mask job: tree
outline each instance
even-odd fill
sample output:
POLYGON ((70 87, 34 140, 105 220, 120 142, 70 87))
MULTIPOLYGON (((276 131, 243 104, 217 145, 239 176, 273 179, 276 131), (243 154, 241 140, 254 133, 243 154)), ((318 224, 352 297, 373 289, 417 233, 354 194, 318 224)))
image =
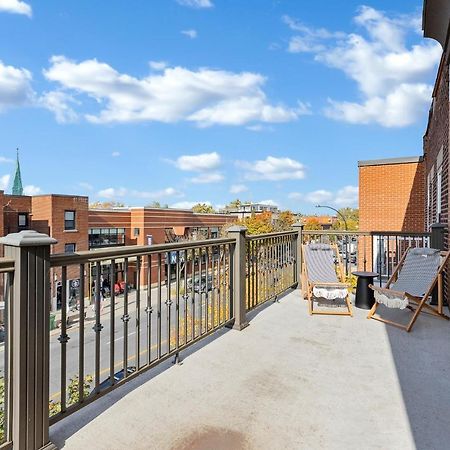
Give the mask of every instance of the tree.
POLYGON ((275 226, 275 231, 288 231, 292 230, 292 226, 295 221, 295 217, 294 215, 291 211, 287 210, 279 213, 275 226))
POLYGON ((257 214, 252 214, 251 216, 241 220, 238 223, 247 227, 247 234, 252 235, 257 234, 261 234, 270 233, 274 231, 272 220, 272 213, 267 211, 257 214))
MULTIPOLYGON (((341 215, 345 217, 349 231, 357 231, 359 228, 359 210, 351 208, 343 208, 339 210, 341 215)), ((336 223, 333 225, 333 229, 340 230, 345 230, 345 223, 341 216, 338 214, 336 223)))
POLYGON ((96 201, 98 202, 91 203, 89 206, 90 209, 110 209, 114 208, 125 207, 126 206, 122 203, 113 201, 108 201, 102 202, 96 201))
POLYGON ((192 207, 192 211, 196 213, 214 213, 215 211, 213 207, 212 206, 205 203, 198 203, 192 207))
POLYGON ((168 204, 162 204, 158 201, 154 201, 147 205, 144 206, 147 208, 158 208, 167 209, 169 207, 168 204))
POLYGON ((241 206, 242 202, 238 199, 232 201, 226 206, 229 208, 239 208, 237 207, 241 206))
POLYGON ((307 230, 320 230, 323 228, 322 227, 318 218, 314 217, 311 217, 307 219, 304 225, 304 229, 307 230))

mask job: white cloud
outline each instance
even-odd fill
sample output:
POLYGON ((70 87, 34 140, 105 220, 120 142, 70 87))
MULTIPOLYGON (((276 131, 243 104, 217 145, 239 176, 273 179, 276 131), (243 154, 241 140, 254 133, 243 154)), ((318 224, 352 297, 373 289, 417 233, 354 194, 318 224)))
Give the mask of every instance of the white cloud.
POLYGON ((43 72, 48 80, 59 83, 61 88, 77 96, 85 95, 96 100, 102 109, 96 114, 86 114, 84 118, 94 123, 153 121, 172 123, 183 120, 193 122, 200 126, 220 125, 243 125, 261 122, 265 123, 293 121, 306 112, 301 102, 294 108, 270 104, 262 88, 266 80, 261 74, 248 72, 235 73, 219 70, 203 68, 194 71, 181 67, 166 68, 162 72, 139 78, 120 73, 107 64, 93 59, 78 63, 61 56, 53 56, 49 69, 43 72))
POLYGON ((314 53, 316 61, 343 72, 347 77, 355 82, 362 100, 359 102, 330 100, 324 111, 325 115, 333 119, 362 124, 377 123, 386 127, 401 127, 413 124, 427 111, 433 87, 426 82, 434 71, 442 53, 439 43, 426 41, 415 45, 409 45, 409 33, 416 32, 419 19, 416 15, 389 17, 384 13, 368 6, 362 6, 354 20, 362 32, 346 34, 330 32, 324 29, 311 29, 290 19, 285 21, 297 34, 291 38, 288 51, 314 53))
POLYGON ((41 188, 34 185, 26 185, 25 187, 24 185, 23 191, 24 195, 29 196, 33 196, 41 194, 42 192, 41 188))
POLYGON ((45 93, 38 99, 38 103, 47 109, 54 113, 57 123, 72 123, 77 121, 78 117, 77 113, 70 107, 70 103, 78 103, 72 96, 65 92, 59 91, 52 91, 45 93))
POLYGON ((305 195, 304 197, 305 201, 310 202, 308 203, 319 204, 324 202, 331 201, 333 198, 333 194, 330 192, 326 190, 316 190, 305 195))
POLYGON ((165 61, 151 61, 150 60, 149 65, 153 70, 160 71, 164 70, 168 65, 169 64, 165 61))
POLYGON ((246 185, 242 184, 235 184, 231 186, 229 192, 232 194, 237 194, 245 192, 249 189, 248 188, 246 185))
POLYGON ((190 29, 186 30, 182 30, 181 33, 182 34, 192 39, 193 39, 197 38, 198 34, 196 30, 194 29, 190 29))
POLYGON ((113 151, 111 155, 113 157, 118 157, 122 154, 121 153, 117 151, 113 151))
POLYGON ((99 191, 98 194, 99 197, 110 199, 114 199, 126 197, 130 197, 139 199, 154 200, 170 197, 181 197, 184 195, 182 193, 171 187, 166 188, 161 190, 150 192, 146 191, 130 190, 126 188, 122 187, 117 188, 111 187, 99 191))
POLYGON ((214 6, 211 0, 175 0, 181 5, 199 9, 202 8, 210 8, 214 6))
POLYGON ((8 187, 10 182, 10 178, 11 178, 9 174, 7 174, 0 177, 0 189, 2 190, 6 190, 8 187))
POLYGON ((0 12, 5 12, 9 13, 22 14, 31 17, 32 15, 32 10, 31 6, 23 1, 19 0, 0 0, 0 12))
POLYGON ((200 175, 193 177, 190 179, 191 183, 198 184, 216 183, 224 180, 224 175, 218 172, 212 172, 210 173, 201 173, 200 175))
POLYGON ((10 107, 27 105, 33 103, 35 95, 31 86, 31 81, 32 77, 30 72, 23 68, 18 68, 11 66, 4 65, 2 61, 0 61, 0 112, 10 107))
POLYGON ((328 190, 322 189, 304 194, 299 192, 292 192, 288 194, 288 198, 294 200, 301 200, 315 205, 325 203, 332 205, 338 208, 345 207, 357 207, 358 204, 359 190, 357 186, 347 185, 336 192, 332 192, 328 190))
POLYGON ((244 161, 238 161, 237 165, 247 171, 246 175, 246 179, 251 180, 262 180, 277 181, 293 179, 303 179, 305 176, 305 168, 303 164, 297 161, 287 157, 275 157, 269 156, 264 160, 259 160, 250 162, 244 161))
POLYGON ((98 191, 98 196, 103 198, 112 199, 121 198, 126 196, 128 192, 126 188, 115 188, 111 187, 98 191))
POLYGON ((353 186, 349 185, 350 186, 346 186, 338 191, 334 200, 334 204, 340 207, 354 207, 358 205, 359 193, 359 189, 357 186, 353 186))
POLYGON ((208 205, 212 205, 210 201, 198 201, 194 202, 188 201, 180 201, 182 202, 177 202, 169 206, 172 208, 179 209, 192 209, 192 207, 199 203, 208 205))
POLYGON ((218 168, 221 164, 221 159, 220 155, 216 152, 209 153, 205 153, 194 155, 185 155, 181 156, 174 161, 173 162, 176 167, 180 170, 185 171, 191 171, 200 172, 213 170, 218 168))
POLYGON ((1 156, 0 157, 0 163, 13 163, 14 161, 13 159, 1 156))

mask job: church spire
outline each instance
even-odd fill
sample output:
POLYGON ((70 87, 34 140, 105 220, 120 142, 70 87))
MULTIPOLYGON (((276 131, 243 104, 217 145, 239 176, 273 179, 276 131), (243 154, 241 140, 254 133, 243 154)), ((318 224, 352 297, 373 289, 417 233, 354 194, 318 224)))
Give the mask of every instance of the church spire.
POLYGON ((23 188, 21 174, 19 158, 19 149, 17 149, 16 169, 13 186, 12 191, 12 195, 22 196, 23 194, 23 188))

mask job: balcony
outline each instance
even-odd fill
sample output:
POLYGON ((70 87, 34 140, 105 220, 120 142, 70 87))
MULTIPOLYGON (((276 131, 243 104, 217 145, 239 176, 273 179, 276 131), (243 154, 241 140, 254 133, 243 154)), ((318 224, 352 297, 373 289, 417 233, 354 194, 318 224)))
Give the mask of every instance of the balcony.
MULTIPOLYGON (((0 261, 0 276, 4 291, 6 337, 0 360, 4 384, 1 424, 4 442, 0 449, 48 450, 58 448, 134 449, 355 448, 444 448, 450 437, 450 429, 446 426, 450 401, 449 359, 445 357, 450 336, 449 324, 422 313, 412 334, 366 319, 367 311, 355 310, 355 317, 311 317, 298 289, 300 279, 302 242, 334 242, 345 260, 344 270, 349 279, 354 268, 379 269, 381 285, 407 246, 429 246, 436 237, 425 233, 336 232, 304 231, 298 226, 293 231, 247 237, 244 228, 233 227, 227 238, 149 246, 124 247, 50 256, 51 238, 30 231, 4 238, 5 258, 0 261), (61 328, 49 331, 50 284, 56 271, 61 276, 61 328), (124 292, 104 291, 105 276, 112 287, 123 277, 124 292), (69 322, 72 300, 76 301, 77 319, 69 322), (71 292, 73 277, 78 277, 78 291, 71 292)), ((391 316, 404 315, 406 311, 390 311, 391 316)))

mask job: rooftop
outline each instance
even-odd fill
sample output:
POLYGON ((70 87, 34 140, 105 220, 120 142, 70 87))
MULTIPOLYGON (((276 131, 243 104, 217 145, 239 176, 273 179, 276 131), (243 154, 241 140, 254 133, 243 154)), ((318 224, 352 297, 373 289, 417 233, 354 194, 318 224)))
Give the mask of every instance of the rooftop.
MULTIPOLYGON (((249 315, 251 319, 250 326, 241 332, 222 330, 188 350, 181 366, 165 363, 127 383, 51 427, 51 439, 59 448, 72 449, 88 448, 105 449, 193 449, 197 450, 252 449, 388 449, 428 449, 447 448, 450 437, 448 422, 450 398, 450 361, 447 356, 450 339, 449 324, 423 313, 412 334, 365 318, 368 312, 356 309, 354 318, 333 316, 309 317, 306 305, 296 290, 283 298, 277 304, 269 303, 249 315)), ((404 315, 405 311, 396 310, 389 313, 404 315)))
POLYGON ((368 160, 358 161, 358 167, 370 166, 387 165, 399 164, 418 163, 423 161, 423 156, 412 156, 410 157, 404 157, 392 158, 372 160, 368 160))

